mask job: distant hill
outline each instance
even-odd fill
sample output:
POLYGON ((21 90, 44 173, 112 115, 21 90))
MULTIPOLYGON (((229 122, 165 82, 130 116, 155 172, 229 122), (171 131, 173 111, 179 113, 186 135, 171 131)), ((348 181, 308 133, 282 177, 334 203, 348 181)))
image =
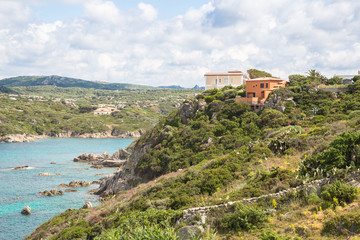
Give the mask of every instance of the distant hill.
POLYGON ((192 88, 194 89, 198 89, 205 90, 205 87, 201 86, 203 87, 201 87, 197 85, 196 85, 192 88))
POLYGON ((179 85, 172 85, 168 86, 160 86, 157 88, 161 88, 176 89, 198 89, 205 90, 205 87, 201 87, 197 85, 196 85, 192 88, 185 88, 179 85))
POLYGON ((161 88, 176 89, 184 89, 186 88, 179 86, 181 85, 171 85, 169 86, 160 86, 157 88, 161 88))
POLYGON ((90 88, 106 90, 128 90, 151 89, 155 89, 154 87, 143 85, 139 85, 123 83, 111 83, 90 81, 79 79, 57 76, 53 75, 51 76, 22 76, 10 78, 5 78, 7 79, 0 80, 0 86, 7 87, 35 86, 51 85, 59 87, 71 87, 90 88))
POLYGON ((2 86, 0 86, 0 93, 1 93, 16 94, 17 92, 12 90, 12 89, 2 86))

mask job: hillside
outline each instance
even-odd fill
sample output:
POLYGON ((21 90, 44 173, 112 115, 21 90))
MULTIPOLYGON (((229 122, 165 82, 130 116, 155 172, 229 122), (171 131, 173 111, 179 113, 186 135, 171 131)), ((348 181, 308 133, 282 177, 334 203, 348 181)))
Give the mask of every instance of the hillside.
POLYGON ((150 89, 154 89, 154 87, 147 86, 143 85, 138 85, 123 83, 110 83, 90 81, 72 78, 57 76, 22 76, 4 79, 0 80, 0 86, 10 87, 31 86, 43 86, 48 85, 67 88, 69 87, 90 88, 106 90, 137 90, 150 89))
POLYGON ((56 136, 70 136, 75 137, 80 135, 89 134, 113 137, 119 136, 127 132, 150 129, 153 125, 157 123, 161 117, 168 114, 185 99, 199 93, 199 90, 184 90, 159 89, 128 91, 130 90, 102 90, 70 87, 64 88, 53 86, 29 86, 27 87, 17 87, 5 88, 10 90, 11 96, 5 93, 0 95, 0 140, 3 135, 16 134, 22 134, 56 136), (111 107, 117 109, 113 113, 100 116, 94 116, 94 110, 103 107, 111 107))
POLYGON ((121 154, 120 158, 127 159, 121 170, 102 181, 98 192, 104 201, 98 208, 69 210, 49 220, 26 238, 29 239, 144 239, 147 235, 151 239, 177 239, 190 231, 199 235, 197 239, 260 239, 264 240, 303 239, 341 239, 360 234, 359 218, 360 214, 359 187, 360 147, 360 133, 356 131, 360 122, 360 81, 350 85, 347 92, 336 94, 316 89, 311 82, 303 81, 287 88, 274 91, 270 99, 280 110, 266 109, 258 113, 252 112, 247 104, 234 103, 235 98, 242 90, 230 88, 205 91, 194 99, 185 101, 180 107, 162 120, 121 154))
POLYGON ((16 94, 17 92, 12 90, 12 89, 2 86, 0 86, 0 93, 1 93, 16 94))

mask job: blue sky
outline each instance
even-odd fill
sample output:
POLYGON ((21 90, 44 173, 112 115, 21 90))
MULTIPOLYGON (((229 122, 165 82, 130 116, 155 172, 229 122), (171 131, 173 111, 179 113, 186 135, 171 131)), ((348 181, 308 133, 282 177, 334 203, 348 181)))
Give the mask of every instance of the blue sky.
POLYGON ((181 85, 187 87, 204 84, 204 72, 225 72, 231 70, 245 71, 251 68, 261 69, 286 79, 291 74, 303 74, 314 68, 330 78, 335 74, 356 74, 360 67, 360 1, 356 0, 219 0, 157 0, 149 1, 117 0, 0 0, 0 78, 24 75, 58 75, 93 80, 141 84, 156 86, 165 85, 181 85))
MULTIPOLYGON (((198 8, 205 4, 209 2, 209 0, 155 0, 149 1, 127 0, 118 0, 113 2, 119 9, 126 10, 136 8, 138 4, 142 2, 153 5, 158 11, 159 15, 159 19, 166 20, 178 15, 182 15, 191 8, 198 8)), ((82 4, 78 3, 69 3, 65 4, 58 0, 51 0, 53 1, 36 2, 31 5, 33 10, 40 19, 47 22, 50 22, 58 20, 66 20, 70 18, 79 18, 83 13, 83 9, 82 4)))

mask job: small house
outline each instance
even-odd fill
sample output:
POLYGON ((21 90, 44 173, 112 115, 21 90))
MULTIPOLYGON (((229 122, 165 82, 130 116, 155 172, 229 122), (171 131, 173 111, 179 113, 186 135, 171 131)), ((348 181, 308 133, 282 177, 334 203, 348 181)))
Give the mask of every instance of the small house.
POLYGON ((263 109, 265 101, 267 100, 269 96, 272 91, 281 87, 286 87, 287 81, 277 78, 269 77, 265 77, 263 78, 259 78, 251 79, 246 81, 246 97, 238 97, 236 98, 236 102, 243 103, 248 103, 251 107, 253 110, 257 111, 263 109))

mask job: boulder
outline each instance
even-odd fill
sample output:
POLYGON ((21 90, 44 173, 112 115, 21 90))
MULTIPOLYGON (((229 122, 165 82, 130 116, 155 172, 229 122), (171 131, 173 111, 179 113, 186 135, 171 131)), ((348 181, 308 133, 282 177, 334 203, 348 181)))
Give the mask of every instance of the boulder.
POLYGON ((65 192, 78 192, 78 190, 74 189, 66 189, 65 192))
POLYGON ((93 208, 92 207, 92 206, 91 202, 87 201, 87 203, 86 201, 82 208, 83 209, 93 208))
POLYGON ((30 215, 31 213, 31 208, 29 206, 25 206, 21 211, 21 214, 26 215, 30 215))
POLYGON ((75 187, 73 188, 80 187, 84 187, 92 185, 89 183, 91 182, 85 181, 78 181, 74 180, 69 183, 69 187, 75 187))
POLYGON ((40 173, 37 175, 42 176, 51 176, 51 174, 49 173, 40 173))
POLYGON ((180 107, 178 114, 179 114, 181 121, 181 123, 186 124, 188 119, 193 118, 195 114, 197 109, 196 108, 193 101, 186 100, 188 101, 184 101, 180 107))
POLYGON ((121 149, 117 151, 113 154, 113 158, 123 160, 127 160, 129 157, 131 153, 125 149, 121 149))

